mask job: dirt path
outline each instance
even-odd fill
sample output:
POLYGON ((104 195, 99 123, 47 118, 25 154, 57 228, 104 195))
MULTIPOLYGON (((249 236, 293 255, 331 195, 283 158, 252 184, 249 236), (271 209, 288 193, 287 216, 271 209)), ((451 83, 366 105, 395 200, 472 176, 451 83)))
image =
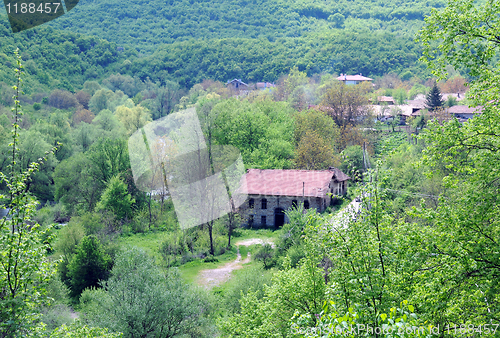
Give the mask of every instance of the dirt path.
POLYGON ((238 246, 242 245, 244 246, 248 246, 256 244, 259 244, 263 245, 269 243, 274 249, 275 245, 272 241, 264 241, 261 239, 255 238, 251 238, 253 239, 250 239, 239 241, 234 245, 238 246))
POLYGON ((255 238, 237 242, 235 245, 237 246, 237 256, 236 260, 228 263, 219 268, 202 270, 199 274, 197 278, 197 283, 207 288, 211 288, 215 286, 219 286, 231 278, 231 271, 243 268, 243 264, 250 262, 251 255, 249 251, 246 258, 243 261, 239 250, 239 245, 245 246, 249 246, 255 244, 259 244, 270 243, 274 248, 274 244, 270 241, 265 242, 260 239, 255 238))

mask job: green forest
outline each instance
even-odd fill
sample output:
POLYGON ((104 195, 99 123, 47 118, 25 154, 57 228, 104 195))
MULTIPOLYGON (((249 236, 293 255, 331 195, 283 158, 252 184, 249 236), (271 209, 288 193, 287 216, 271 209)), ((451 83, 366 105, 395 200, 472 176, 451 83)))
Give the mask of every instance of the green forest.
MULTIPOLYGON (((378 1, 178 1, 142 3, 82 0, 72 11, 49 23, 13 35, 4 13, 0 13, 0 311, 0 337, 125 337, 199 338, 426 337, 500 337, 500 132, 497 82, 500 78, 498 64, 500 3, 468 0, 383 2, 378 1), (253 224, 236 208, 186 229, 174 194, 176 177, 169 174, 170 160, 154 168, 155 156, 169 158, 184 150, 182 132, 166 133, 164 120, 174 125, 189 112, 207 145, 206 153, 197 150, 198 160, 206 154, 209 165, 201 174, 207 177, 239 154, 245 169, 285 169, 318 171, 336 167, 349 176, 346 195, 329 193, 332 201, 322 212, 301 200, 285 211, 287 223, 274 228, 253 224), (144 141, 144 155, 164 185, 161 191, 144 185, 136 171, 134 136, 144 141), (374 80, 348 86, 336 78, 344 73, 368 76, 374 80), (465 106, 481 109, 468 119, 453 117, 452 108, 466 110, 465 106), (226 82, 238 78, 250 86, 236 89, 226 82), (151 130, 161 136, 159 143, 148 144, 151 130), (264 81, 272 85, 260 90, 253 85, 264 81), (410 107, 423 107, 415 114, 410 107)), ((177 176, 187 176, 196 171, 187 168, 177 176)), ((200 213, 194 206, 187 213, 200 213)))

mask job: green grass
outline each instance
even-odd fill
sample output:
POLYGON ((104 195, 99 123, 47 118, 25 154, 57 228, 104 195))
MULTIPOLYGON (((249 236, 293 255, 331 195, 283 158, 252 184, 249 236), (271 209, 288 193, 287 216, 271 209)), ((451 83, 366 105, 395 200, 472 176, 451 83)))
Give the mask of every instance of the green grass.
MULTIPOLYGON (((236 259, 237 255, 237 249, 235 244, 239 241, 255 238, 265 240, 276 241, 281 233, 281 230, 257 229, 259 230, 241 229, 237 229, 232 239, 232 248, 224 254, 215 257, 220 261, 207 263, 201 259, 197 259, 180 266, 178 268, 184 280, 189 283, 194 283, 199 272, 206 269, 212 269, 220 267, 227 263, 236 259)), ((160 246, 168 235, 168 231, 162 232, 154 232, 133 234, 126 236, 119 236, 118 241, 119 247, 131 247, 135 246, 144 250, 150 255, 155 257, 157 264, 161 265, 162 258, 159 252, 160 246)), ((244 246, 239 246, 241 255, 243 260, 247 257, 247 253, 250 251, 252 256, 252 261, 243 265, 248 266, 254 264, 258 263, 253 261, 253 257, 261 245, 252 245, 248 247, 244 246)))
POLYGON ((268 239, 266 240, 274 241, 278 239, 281 233, 281 229, 276 230, 264 229, 240 229, 242 228, 236 230, 234 235, 231 241, 233 245, 242 240, 254 238, 262 239, 263 240, 268 239))
POLYGON ((118 244, 122 247, 132 247, 136 246, 146 251, 151 256, 155 257, 157 263, 160 263, 162 258, 159 252, 160 245, 166 238, 169 232, 165 231, 163 232, 153 232, 133 234, 129 236, 120 236, 118 239, 118 244))

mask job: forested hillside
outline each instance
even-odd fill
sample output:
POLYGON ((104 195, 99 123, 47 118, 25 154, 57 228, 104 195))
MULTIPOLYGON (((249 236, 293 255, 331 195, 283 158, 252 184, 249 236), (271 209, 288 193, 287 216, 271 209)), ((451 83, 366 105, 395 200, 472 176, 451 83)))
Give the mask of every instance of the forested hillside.
POLYGON ((230 0, 218 1, 212 0, 204 1, 196 0, 170 1, 154 0, 149 1, 129 0, 125 1, 107 0, 102 1, 82 0, 71 12, 51 23, 56 28, 103 37, 121 46, 129 44, 144 52, 153 52, 158 44, 169 44, 176 41, 196 39, 231 38, 239 37, 252 38, 264 37, 272 41, 285 37, 299 37, 313 31, 322 31, 334 28, 350 30, 357 29, 368 29, 372 31, 385 30, 400 33, 408 32, 412 34, 421 26, 424 16, 430 13, 431 8, 444 6, 445 1, 439 0, 368 1, 364 0, 353 1, 273 0, 258 0, 246 1, 230 0))
POLYGON ((100 79, 114 71, 119 61, 125 59, 126 52, 119 54, 114 44, 100 38, 81 35, 81 34, 55 30, 49 27, 39 27, 13 35, 6 17, 2 15, 0 19, 0 83, 12 84, 14 80, 12 66, 15 62, 13 55, 15 48, 19 48, 23 57, 27 74, 24 89, 26 93, 30 94, 36 91, 41 92, 46 91, 50 88, 66 89, 72 91, 83 86, 84 81, 100 79))
POLYGON ((13 34, 0 10, 0 338, 133 338, 137 337, 202 338, 309 338, 332 337, 411 338, 500 337, 500 123, 498 83, 500 79, 500 1, 460 0, 445 0, 218 0, 98 0, 83 0, 69 13, 43 26, 13 34), (251 172, 274 171, 275 180, 258 179, 257 190, 247 189, 251 172), (339 73, 368 75, 339 79, 339 73), (246 182, 246 188, 234 189, 238 182, 246 182), (304 174, 316 177, 308 184, 304 174))
POLYGON ((67 14, 41 27, 16 35, 11 34, 5 15, 0 26, 0 56, 5 61, 0 63, 0 81, 13 80, 6 75, 10 52, 18 46, 26 63, 28 93, 33 87, 74 89, 75 85, 80 86, 87 80, 98 80, 114 71, 144 80, 148 78, 164 83, 168 79, 188 88, 208 78, 223 82, 233 78, 240 78, 247 82, 276 81, 296 66, 310 76, 321 73, 361 73, 374 78, 392 72, 407 80, 414 76, 426 78, 430 73, 416 62, 422 51, 413 40, 413 35, 423 23, 423 18, 434 7, 438 8, 444 6, 444 1, 405 1, 386 3, 380 0, 376 2, 358 1, 294 1, 288 2, 283 0, 238 2, 233 0, 219 1, 170 1, 166 3, 156 0, 145 3, 136 1, 91 1, 83 0, 67 14))
POLYGON ((402 78, 408 80, 413 76, 425 74, 425 68, 416 64, 421 50, 410 38, 399 38, 390 33, 381 32, 377 34, 330 31, 323 34, 318 33, 307 37, 293 38, 281 38, 272 42, 264 38, 256 39, 227 39, 186 41, 160 46, 153 55, 139 58, 122 67, 122 73, 137 76, 144 80, 148 77, 161 82, 168 78, 178 82, 183 86, 189 87, 208 78, 224 82, 234 78, 241 78, 248 82, 275 81, 295 66, 309 75, 324 73, 361 73, 365 75, 380 76, 390 72, 401 74, 402 78))

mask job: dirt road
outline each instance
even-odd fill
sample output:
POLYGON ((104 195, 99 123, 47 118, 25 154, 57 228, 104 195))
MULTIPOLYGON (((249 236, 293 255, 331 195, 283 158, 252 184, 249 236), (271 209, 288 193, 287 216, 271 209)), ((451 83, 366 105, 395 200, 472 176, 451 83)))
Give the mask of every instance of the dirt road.
POLYGON ((199 274, 197 278, 197 284, 204 286, 209 289, 215 286, 218 286, 224 283, 230 279, 233 270, 241 269, 243 266, 243 264, 250 262, 251 255, 249 251, 246 258, 243 261, 239 250, 239 246, 248 246, 256 244, 260 244, 269 243, 274 247, 274 243, 270 241, 264 241, 260 239, 255 238, 239 241, 235 244, 237 247, 237 256, 236 260, 228 263, 219 268, 202 270, 199 274))

